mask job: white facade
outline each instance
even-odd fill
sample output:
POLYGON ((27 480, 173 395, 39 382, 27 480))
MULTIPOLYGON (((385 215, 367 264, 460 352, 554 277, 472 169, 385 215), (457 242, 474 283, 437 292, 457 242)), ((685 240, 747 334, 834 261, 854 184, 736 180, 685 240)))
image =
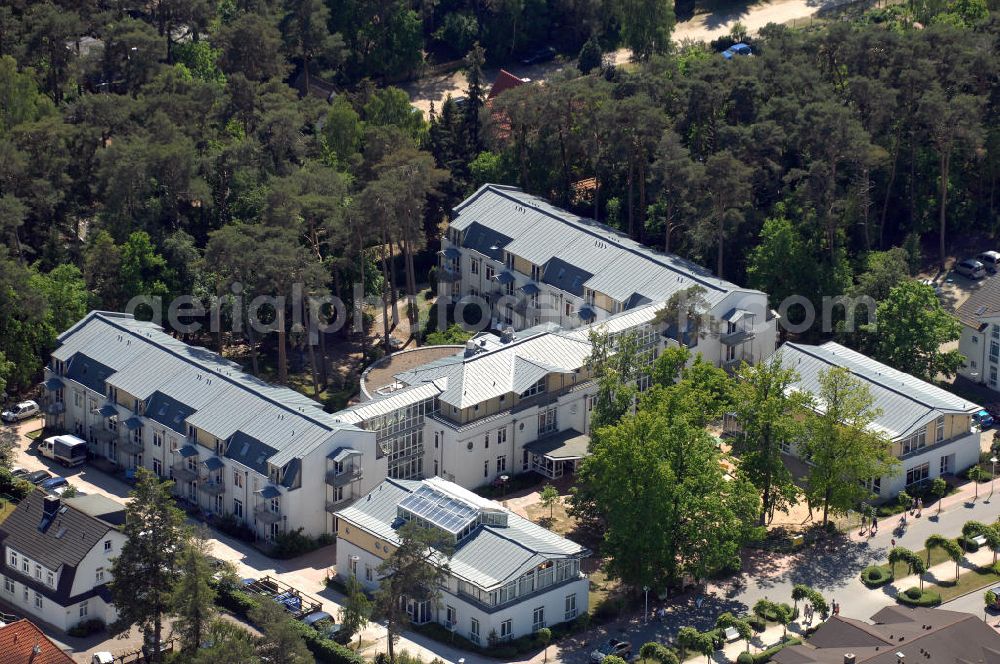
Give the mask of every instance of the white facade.
POLYGON ((966 358, 959 370, 959 374, 976 383, 985 385, 994 390, 1000 390, 1000 316, 980 318, 981 327, 972 327, 963 323, 959 343, 959 352, 966 358))
POLYGON ((109 624, 117 619, 117 610, 101 596, 107 592, 100 592, 111 579, 112 558, 120 554, 125 537, 121 532, 111 529, 72 570, 63 565, 56 569, 49 569, 21 552, 11 542, 4 546, 4 561, 0 569, 0 599, 16 608, 21 613, 35 617, 65 631, 86 620, 97 619, 109 624), (72 574, 73 578, 66 597, 59 596, 60 585, 64 582, 63 574, 72 574))

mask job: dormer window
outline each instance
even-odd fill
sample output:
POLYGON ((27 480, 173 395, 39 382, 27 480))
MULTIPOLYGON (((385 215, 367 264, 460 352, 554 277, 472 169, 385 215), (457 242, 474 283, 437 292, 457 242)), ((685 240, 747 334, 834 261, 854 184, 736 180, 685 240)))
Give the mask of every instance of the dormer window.
POLYGON ((520 394, 521 398, 527 398, 541 393, 545 391, 545 378, 540 379, 533 385, 520 394))

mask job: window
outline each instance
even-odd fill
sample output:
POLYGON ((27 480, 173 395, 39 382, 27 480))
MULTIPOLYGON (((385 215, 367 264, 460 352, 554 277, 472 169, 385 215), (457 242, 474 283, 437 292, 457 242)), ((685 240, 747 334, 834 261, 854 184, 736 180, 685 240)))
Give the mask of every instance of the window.
POLYGON ((243 477, 239 471, 234 469, 233 474, 234 472, 233 482, 235 488, 243 488, 243 477))
POLYGON ((536 607, 533 612, 533 626, 532 631, 536 632, 545 626, 544 611, 544 607, 536 607))
POLYGON ((1000 358, 1000 342, 994 340, 990 342, 990 362, 997 363, 1000 358))
POLYGON ((577 616, 576 599, 576 594, 565 596, 565 609, 564 620, 568 621, 573 619, 577 616))
POLYGON ((500 639, 510 640, 512 634, 512 622, 510 618, 501 622, 500 627, 500 639))
POLYGON ((501 455, 497 457, 496 464, 496 470, 497 474, 505 472, 507 468, 506 455, 501 455))
POLYGON ((479 267, 480 261, 476 259, 471 259, 471 273, 474 275, 478 275, 480 271, 479 267))
POLYGON ((16 552, 12 551, 10 553, 9 566, 16 569, 18 565, 18 556, 16 552))
POLYGON ((488 460, 484 460, 484 477, 488 477, 489 473, 489 460, 487 459, 488 460))
POLYGON ((475 618, 471 618, 470 625, 470 629, 469 638, 473 643, 478 644, 480 643, 480 626, 479 621, 475 618))
POLYGON ((492 280, 495 275, 495 270, 492 265, 487 264, 485 270, 485 278, 488 280, 492 280))
POLYGON ((79 618, 83 618, 87 617, 89 610, 88 605, 88 601, 82 601, 79 606, 79 618))
POLYGON ((555 431, 557 428, 556 408, 550 408, 538 414, 538 435, 543 435, 543 434, 555 431))
POLYGON ((243 504, 242 500, 234 498, 233 505, 233 514, 239 519, 243 519, 243 504))
POLYGON ((978 342, 978 336, 974 335, 972 335, 971 339, 972 343, 977 344, 978 342))
POLYGON ((531 271, 531 277, 533 281, 539 281, 541 278, 541 267, 537 265, 532 264, 531 271))
POLYGON ((22 572, 26 575, 30 575, 30 561, 26 558, 22 558, 22 572))
POLYGON ((154 474, 158 476, 162 476, 162 464, 160 459, 154 458, 152 461, 152 469, 154 474))
POLYGON ((506 443, 507 437, 507 431, 506 427, 497 430, 496 434, 497 440, 497 445, 501 444, 506 443))
POLYGON ((104 545, 104 551, 109 553, 112 549, 112 542, 109 538, 109 540, 105 540, 104 545))
POLYGON ((998 381, 998 370, 997 366, 990 366, 990 372, 989 383, 990 387, 996 388, 998 381))
POLYGON ((82 393, 78 391, 74 391, 74 405, 78 408, 83 407, 83 397, 82 393))
POLYGON ((105 579, 105 572, 103 567, 96 569, 95 579, 96 583, 104 583, 105 579))
POLYGON ((484 436, 484 449, 488 449, 489 445, 490 437, 488 432, 484 436))
POLYGON ((439 446, 439 440, 440 436, 439 432, 435 432, 434 435, 434 446, 436 450, 439 446))
POLYGON ((366 563, 365 568, 365 577, 366 581, 370 582, 374 580, 373 579, 372 568, 368 565, 366 563))
POLYGON ((504 291, 506 295, 511 296, 514 294, 514 282, 510 281, 504 285, 504 291))
POLYGON ((939 474, 942 475, 950 474, 953 470, 955 454, 948 455, 940 456, 939 467, 939 474))
POLYGON ((37 590, 34 594, 34 604, 36 608, 41 609, 43 608, 43 601, 42 596, 37 590))
POLYGON ((47 572, 47 576, 46 583, 49 587, 54 588, 55 586, 55 580, 54 573, 50 572, 47 572))
POLYGON ((454 630, 456 626, 457 620, 457 613, 455 608, 451 606, 446 606, 446 627, 450 630, 454 630))
POLYGON ((521 393, 520 397, 525 398, 530 397, 545 391, 545 378, 543 377, 525 391, 521 393))
POLYGON ((163 433, 161 432, 154 431, 152 438, 152 443, 154 447, 162 447, 163 441, 163 433))
POLYGON ((515 257, 512 253, 505 252, 505 264, 508 269, 513 269, 515 257))
POLYGON ((4 591, 9 594, 13 594, 15 591, 15 586, 13 580, 4 576, 4 591))
POLYGON ((356 556, 352 556, 350 560, 350 569, 353 576, 357 577, 358 560, 356 556))
POLYGON ((908 470, 906 476, 906 484, 907 486, 926 480, 929 476, 929 463, 923 463, 908 470))
POLYGON ((572 313, 572 303, 567 301, 565 304, 565 315, 569 317, 572 313))
POLYGON ((936 423, 935 438, 935 442, 940 442, 944 440, 944 415, 938 417, 936 423))

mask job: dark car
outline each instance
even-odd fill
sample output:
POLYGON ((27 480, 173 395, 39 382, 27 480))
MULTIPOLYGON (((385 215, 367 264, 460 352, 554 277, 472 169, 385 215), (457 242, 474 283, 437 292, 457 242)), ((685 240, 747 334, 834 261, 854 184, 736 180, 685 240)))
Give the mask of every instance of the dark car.
POLYGON ((722 55, 725 59, 730 60, 737 56, 747 56, 752 54, 752 51, 751 47, 743 43, 737 43, 722 52, 722 55))
POLYGON ((65 477, 55 476, 41 482, 40 487, 49 492, 51 492, 57 489, 68 485, 68 481, 65 477))
POLYGON ((627 661, 631 659, 632 651, 632 645, 628 642, 615 639, 610 639, 591 653, 590 657, 590 661, 596 664, 603 662, 606 657, 614 655, 627 661))
POLYGON ((557 52, 552 46, 546 46, 533 51, 525 55, 521 60, 521 64, 526 65, 531 65, 549 61, 555 58, 557 52))
POLYGON ((50 472, 43 470, 39 470, 25 475, 23 479, 32 483, 33 484, 38 485, 52 477, 50 472))

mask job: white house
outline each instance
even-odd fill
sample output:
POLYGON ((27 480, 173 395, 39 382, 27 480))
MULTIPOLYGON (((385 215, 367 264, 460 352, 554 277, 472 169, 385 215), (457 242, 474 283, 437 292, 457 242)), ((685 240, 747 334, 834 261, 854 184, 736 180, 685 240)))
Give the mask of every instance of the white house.
POLYGON ((126 538, 113 523, 84 512, 89 503, 77 507, 71 499, 64 501, 36 490, 17 506, 0 527, 0 547, 3 553, 3 563, 0 567, 0 599, 24 613, 64 630, 90 619, 99 619, 108 624, 117 618, 117 612, 111 601, 107 585, 113 558, 119 555, 126 538))
POLYGON ((485 499, 450 482, 437 477, 421 481, 388 479, 351 506, 337 512, 337 575, 344 577, 352 574, 368 589, 378 588, 378 566, 399 545, 398 528, 409 520, 437 530, 454 541, 454 550, 448 561, 448 572, 438 602, 408 600, 406 609, 413 623, 438 622, 474 643, 485 645, 529 634, 547 626, 573 620, 588 609, 589 582, 580 570, 580 562, 590 553, 579 545, 514 514, 496 502, 485 499))
POLYGON ((70 430, 90 443, 90 453, 128 471, 140 466, 174 480, 176 494, 212 513, 232 516, 247 525, 264 541, 272 540, 280 533, 299 528, 312 535, 333 532, 332 512, 342 503, 362 494, 386 477, 387 461, 373 434, 324 413, 321 405, 290 389, 269 384, 242 372, 239 366, 210 351, 182 343, 151 323, 141 322, 128 315, 94 311, 63 334, 46 370, 46 425, 70 430))
POLYGON ((977 383, 985 385, 994 390, 1000 390, 1000 279, 991 278, 981 281, 978 287, 956 311, 956 316, 962 325, 959 347, 959 351, 965 359, 959 374, 977 383))
MULTIPOLYGON (((834 342, 828 342, 820 346, 786 343, 778 350, 784 367, 793 369, 798 376, 794 389, 818 394, 820 374, 834 367, 844 368, 868 387, 873 398, 873 406, 881 411, 871 425, 891 438, 893 454, 901 461, 896 473, 873 481, 871 490, 883 500, 894 499, 900 491, 917 484, 925 483, 940 476, 958 474, 977 462, 980 454, 980 436, 972 427, 971 417, 980 407, 938 387, 890 367, 834 342)), ((785 450, 794 454, 796 449, 785 450)))
POLYGON ((769 308, 766 293, 739 287, 713 275, 709 270, 674 255, 658 252, 605 225, 568 213, 543 199, 506 186, 486 184, 455 208, 443 242, 438 269, 439 292, 463 304, 481 299, 490 305, 493 326, 520 330, 551 322, 567 330, 652 303, 663 303, 676 294, 694 287, 700 289, 706 317, 700 336, 684 329, 683 339, 697 352, 716 365, 734 369, 742 361, 753 363, 773 353, 777 339, 777 317, 769 308))

